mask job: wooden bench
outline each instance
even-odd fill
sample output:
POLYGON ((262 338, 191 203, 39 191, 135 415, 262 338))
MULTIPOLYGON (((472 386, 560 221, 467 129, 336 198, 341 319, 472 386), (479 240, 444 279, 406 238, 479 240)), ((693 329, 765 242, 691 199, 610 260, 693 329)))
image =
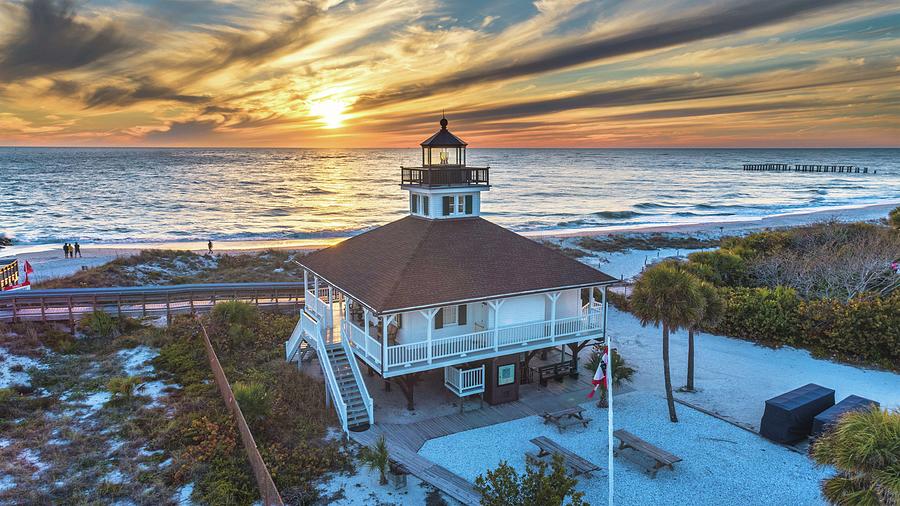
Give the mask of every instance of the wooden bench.
POLYGON ((656 462, 652 469, 647 470, 650 472, 651 478, 655 478, 656 474, 660 468, 667 467, 674 471, 673 464, 682 460, 682 459, 653 445, 634 435, 624 430, 620 429, 614 431, 613 435, 621 442, 615 454, 626 448, 632 449, 651 458, 656 462))
POLYGON ((585 410, 579 406, 573 407, 554 412, 546 412, 541 415, 545 424, 551 424, 556 426, 560 433, 567 428, 576 425, 581 424, 586 428, 591 420, 590 418, 584 418, 583 414, 585 410))
POLYGON ((566 466, 574 476, 583 475, 590 477, 592 472, 600 469, 600 467, 574 454, 547 437, 542 436, 530 440, 530 442, 536 445, 539 449, 538 454, 526 453, 526 458, 535 461, 539 461, 557 454, 561 455, 566 466))
POLYGON ((561 382, 566 375, 574 378, 578 377, 577 361, 573 359, 569 359, 564 361, 537 367, 536 369, 539 376, 539 384, 546 387, 549 377, 561 382))

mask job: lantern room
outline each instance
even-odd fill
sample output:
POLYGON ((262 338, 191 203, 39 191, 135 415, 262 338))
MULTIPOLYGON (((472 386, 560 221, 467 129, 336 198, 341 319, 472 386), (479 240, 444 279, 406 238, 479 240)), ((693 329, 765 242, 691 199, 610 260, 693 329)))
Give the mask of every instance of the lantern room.
POLYGON ((448 120, 442 116, 440 123, 441 129, 425 141, 421 143, 422 151, 422 167, 466 166, 466 143, 450 132, 447 128, 448 124, 448 120))

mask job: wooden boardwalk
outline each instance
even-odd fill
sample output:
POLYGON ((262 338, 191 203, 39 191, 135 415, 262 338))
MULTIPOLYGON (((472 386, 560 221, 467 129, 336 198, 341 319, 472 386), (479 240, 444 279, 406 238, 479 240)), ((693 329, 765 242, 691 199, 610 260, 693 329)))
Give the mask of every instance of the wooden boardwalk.
POLYGON ((481 501, 472 483, 417 453, 428 440, 483 427, 541 414, 548 411, 558 411, 584 402, 591 386, 589 374, 582 374, 577 380, 567 378, 562 384, 551 380, 547 387, 540 387, 535 383, 522 386, 520 400, 495 406, 485 405, 480 409, 406 423, 377 423, 364 432, 350 432, 351 439, 366 446, 373 445, 384 435, 392 460, 402 465, 413 475, 465 504, 477 504, 481 501))

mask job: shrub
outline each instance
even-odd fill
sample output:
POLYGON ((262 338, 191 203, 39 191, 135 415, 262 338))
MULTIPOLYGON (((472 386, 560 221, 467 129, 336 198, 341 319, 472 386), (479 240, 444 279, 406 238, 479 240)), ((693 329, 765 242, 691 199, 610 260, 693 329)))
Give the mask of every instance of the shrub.
POLYGON ((133 399, 135 388, 142 381, 137 377, 112 377, 107 384, 107 389, 115 400, 128 400, 133 399))
POLYGON ((12 400, 15 395, 15 391, 10 388, 0 388, 0 404, 4 404, 12 400))
POLYGON ((383 434, 373 448, 363 447, 359 454, 359 458, 368 468, 379 472, 379 481, 382 486, 388 483, 386 475, 390 461, 386 441, 383 434))
POLYGON ((794 290, 779 287, 775 289, 761 288, 740 288, 722 289, 721 293, 725 306, 722 318, 710 331, 772 345, 785 344, 794 345, 798 344, 797 339, 800 330, 797 309, 801 301, 794 290))
POLYGON ((889 212, 888 219, 889 224, 895 228, 900 229, 900 205, 889 212))
POLYGON ((236 301, 229 301, 216 304, 211 313, 211 320, 220 325, 227 327, 238 325, 247 327, 251 327, 256 324, 259 316, 258 309, 253 305, 247 303, 236 301))
MULTIPOLYGON (((628 365, 624 359, 616 349, 612 349, 612 369, 613 385, 618 387, 624 382, 630 382, 636 370, 628 365)), ((595 345, 592 350, 587 361, 584 366, 587 369, 593 374, 597 369, 599 365, 601 357, 601 345, 595 345)))
POLYGON ((232 387, 233 394, 246 420, 250 423, 257 422, 268 416, 270 412, 270 406, 266 387, 260 383, 254 382, 242 383, 244 382, 236 382, 232 387))
POLYGON ((489 470, 486 477, 479 474, 475 481, 475 488, 481 496, 481 504, 485 506, 561 506, 568 497, 570 506, 587 506, 583 499, 583 493, 573 490, 578 481, 567 474, 563 459, 560 455, 554 455, 551 466, 551 473, 547 474, 547 464, 543 462, 536 464, 528 463, 524 474, 520 476, 505 460, 494 470, 489 470))
POLYGON ((720 249, 712 251, 704 251, 692 253, 688 256, 690 263, 699 265, 688 270, 706 280, 718 285, 727 286, 741 286, 748 281, 746 261, 740 256, 727 250, 720 249))
POLYGON ((733 288, 719 290, 725 306, 721 320, 709 331, 771 345, 787 345, 807 348, 820 356, 870 364, 892 369, 900 369, 900 293, 885 298, 857 299, 846 302, 829 299, 802 301, 792 289, 733 288))
POLYGON ((94 337, 107 338, 113 337, 118 333, 117 324, 115 318, 101 310, 95 310, 81 322, 83 327, 88 333, 94 337))
POLYGON ((822 493, 830 503, 837 505, 896 505, 900 499, 900 431, 900 411, 887 411, 873 407, 870 411, 848 413, 842 416, 836 425, 817 439, 811 448, 811 455, 818 465, 834 467, 838 473, 822 481, 822 493))

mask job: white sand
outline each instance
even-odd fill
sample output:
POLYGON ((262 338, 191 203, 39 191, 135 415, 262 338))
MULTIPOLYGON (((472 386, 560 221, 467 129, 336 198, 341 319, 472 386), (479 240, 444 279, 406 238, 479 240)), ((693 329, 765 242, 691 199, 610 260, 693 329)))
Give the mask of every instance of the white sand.
MULTIPOLYGON (((891 372, 870 370, 813 358, 807 351, 786 347, 774 349, 756 345, 750 342, 717 335, 703 334, 696 337, 695 386, 701 390, 696 393, 678 393, 678 397, 757 429, 763 412, 765 400, 811 382, 835 389, 837 402, 852 394, 876 400, 885 408, 900 408, 900 375, 891 372)), ((632 386, 638 390, 664 396, 661 354, 661 331, 653 327, 642 327, 636 318, 629 314, 610 308, 608 327, 615 347, 619 348, 623 357, 637 369, 632 386)), ((684 384, 686 375, 687 341, 686 332, 672 333, 670 340, 670 358, 673 384, 676 388, 684 384)))
MULTIPOLYGON (((662 469, 654 480, 644 470, 653 464, 627 450, 615 460, 615 504, 620 506, 652 504, 689 505, 704 504, 790 504, 794 506, 825 504, 818 491, 819 481, 829 473, 816 468, 806 456, 772 443, 752 433, 695 410, 681 409, 679 423, 670 423, 664 398, 643 392, 632 392, 617 397, 615 406, 615 428, 623 428, 682 458, 674 470, 662 469)), ((602 468, 591 478, 579 478, 576 489, 585 493, 585 499, 592 504, 606 504, 608 480, 606 411, 589 402, 581 405, 587 410, 586 416, 594 420, 587 429, 568 430, 561 433, 535 416, 431 440, 425 444, 419 453, 471 481, 505 460, 521 473, 525 467, 525 453, 537 450, 529 440, 543 435, 602 468)))

